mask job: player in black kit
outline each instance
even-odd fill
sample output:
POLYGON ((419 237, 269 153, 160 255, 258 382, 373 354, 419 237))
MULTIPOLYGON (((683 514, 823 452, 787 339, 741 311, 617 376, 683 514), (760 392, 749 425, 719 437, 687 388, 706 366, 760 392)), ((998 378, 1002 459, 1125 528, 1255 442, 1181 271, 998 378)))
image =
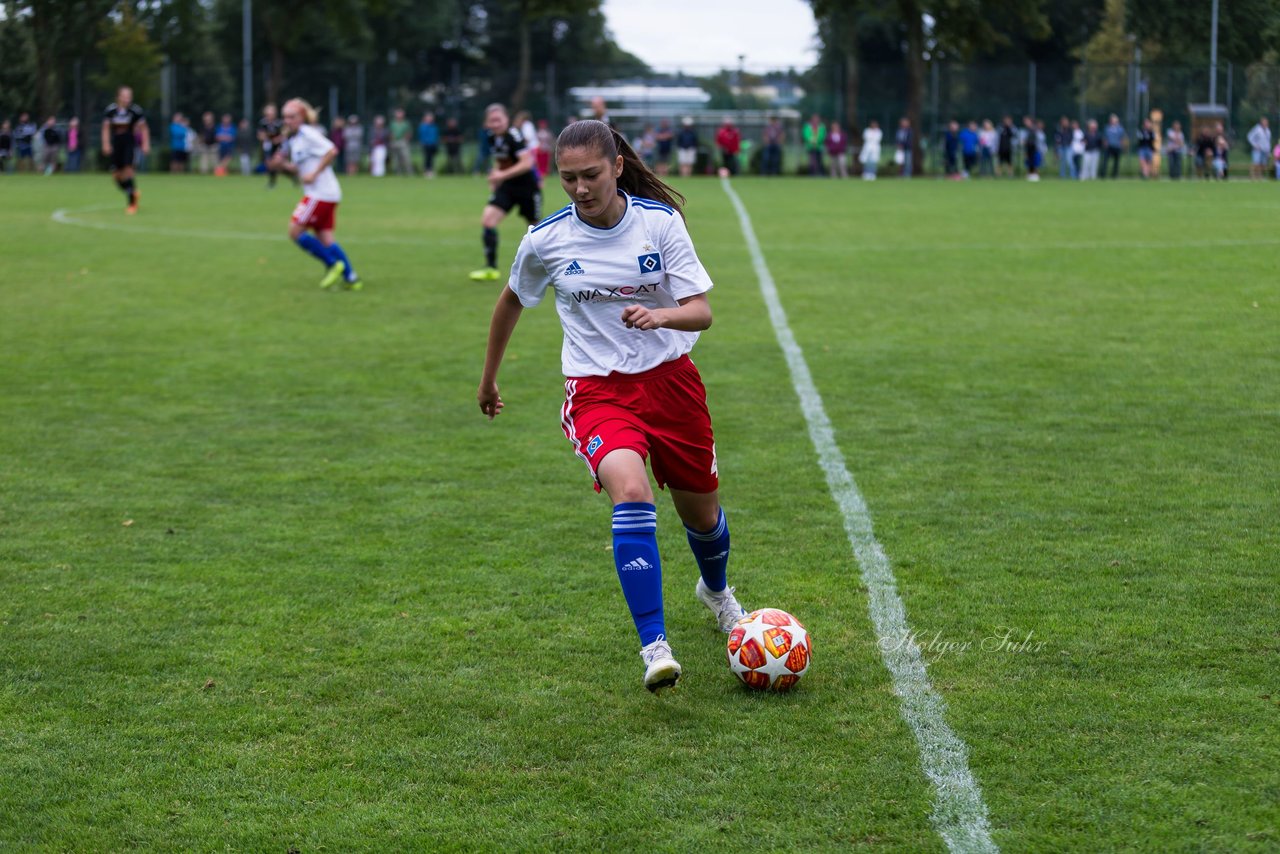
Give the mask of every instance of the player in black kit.
POLYGON ((268 175, 268 189, 275 187, 279 170, 272 166, 273 155, 285 145, 283 121, 278 117, 277 109, 274 104, 268 103, 263 107, 263 116, 258 125, 257 135, 262 144, 263 154, 263 163, 268 175))
POLYGON ((127 214, 137 213, 139 193, 134 183, 134 162, 135 134, 140 142, 142 154, 150 154, 150 135, 144 112, 133 100, 132 88, 123 85, 118 91, 116 101, 105 110, 102 128, 102 151, 110 159, 113 177, 128 199, 127 214))
POLYGON ((534 167, 534 154, 529 141, 525 140, 518 129, 512 126, 505 106, 496 103, 488 106, 485 112, 485 126, 488 132, 490 149, 494 165, 488 175, 491 193, 482 215, 483 237, 486 266, 471 273, 470 278, 475 281, 491 281, 499 279, 500 275, 496 265, 498 241, 497 227, 512 208, 518 207, 522 216, 532 225, 539 222, 541 200, 539 182, 534 167))

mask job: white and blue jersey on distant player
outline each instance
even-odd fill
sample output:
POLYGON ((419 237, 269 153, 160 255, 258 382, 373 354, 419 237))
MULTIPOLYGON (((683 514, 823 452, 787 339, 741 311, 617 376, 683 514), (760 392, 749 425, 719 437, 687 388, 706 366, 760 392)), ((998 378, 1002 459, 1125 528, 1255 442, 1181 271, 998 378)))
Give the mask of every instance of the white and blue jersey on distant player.
MULTIPOLYGON (((299 176, 306 175, 315 170, 325 155, 335 147, 318 126, 303 124, 298 130, 285 144, 287 155, 296 168, 299 176)), ((303 184, 305 195, 309 199, 336 203, 342 201, 341 189, 337 178, 331 166, 325 166, 310 183, 303 184)))
POLYGON ((628 202, 622 218, 612 228, 599 228, 582 221, 571 204, 529 229, 517 252, 508 285, 526 308, 538 305, 552 286, 564 332, 561 367, 567 377, 606 376, 613 372, 632 374, 643 372, 690 352, 698 338, 698 333, 664 329, 652 330, 626 329, 620 318, 623 307, 637 303, 652 308, 673 308, 683 299, 705 293, 714 286, 695 250, 681 214, 664 203, 620 193, 628 202))

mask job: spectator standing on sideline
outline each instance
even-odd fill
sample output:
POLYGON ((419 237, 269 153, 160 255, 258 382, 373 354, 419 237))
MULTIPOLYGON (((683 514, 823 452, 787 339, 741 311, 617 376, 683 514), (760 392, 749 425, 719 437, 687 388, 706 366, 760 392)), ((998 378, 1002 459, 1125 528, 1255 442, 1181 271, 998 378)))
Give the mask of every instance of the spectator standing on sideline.
POLYGON ((977 164, 980 144, 980 139, 977 122, 972 120, 960 131, 959 138, 963 168, 963 177, 967 179, 971 176, 977 164))
POLYGON ((478 174, 488 174, 490 171, 490 163, 492 155, 491 148, 491 140, 489 131, 483 126, 478 130, 477 143, 477 153, 474 165, 474 172, 478 174))
POLYGON ((9 161, 12 157, 13 141, 12 128, 9 120, 0 121, 0 175, 7 174, 9 161))
POLYGON ((339 115, 333 118, 327 136, 335 146, 336 156, 331 167, 336 174, 346 174, 345 139, 345 120, 339 115))
POLYGON ((883 132, 877 120, 872 119, 862 133, 862 143, 859 156, 862 167, 862 180, 875 181, 881 154, 883 132))
POLYGON ((1023 146, 1024 162, 1027 173, 1027 181, 1036 182, 1040 181, 1039 168, 1041 161, 1041 141, 1042 137, 1035 120, 1028 115, 1024 120, 1024 131, 1023 146))
POLYGON ((375 115, 370 134, 370 175, 374 177, 384 177, 386 173, 390 136, 385 117, 381 115, 375 115))
POLYGON ((1264 116, 1251 128, 1247 135, 1247 140, 1251 148, 1250 179, 1255 180, 1260 180, 1266 172, 1272 146, 1272 136, 1269 126, 1268 119, 1264 116))
POLYGON ((950 120, 943 135, 944 165, 944 174, 949 177, 959 176, 959 168, 960 130, 958 121, 950 120))
POLYGON ((847 158, 849 147, 848 137, 839 122, 833 120, 828 127, 826 138, 825 149, 829 159, 830 176, 834 178, 848 178, 848 172, 847 158))
POLYGON ((979 134, 980 155, 979 174, 991 177, 995 176, 995 157, 999 141, 999 135, 990 119, 984 119, 979 134))
POLYGON ((218 162, 213 173, 219 177, 225 177, 228 173, 228 166, 235 152, 236 130, 231 114, 223 114, 217 127, 215 136, 217 147, 218 162))
POLYGON ((356 175, 362 168, 365 143, 364 136, 364 129, 360 122, 359 116, 355 114, 349 114, 343 131, 344 145, 344 155, 346 162, 346 171, 348 175, 356 175))
MULTIPOLYGON (((656 158, 657 166, 657 175, 662 176, 668 176, 670 169, 670 162, 674 144, 675 134, 669 119, 663 118, 660 123, 655 135, 657 146, 656 158)), ((546 147, 548 154, 555 141, 548 132, 548 143, 546 147)))
POLYGON ((612 126, 611 120, 607 113, 607 106, 605 100, 602 96, 597 95, 592 97, 591 101, 592 117, 596 120, 612 126))
POLYGON ((445 172, 452 174, 462 174, 465 170, 462 162, 461 153, 463 142, 463 136, 456 117, 449 117, 446 122, 442 135, 442 142, 445 149, 446 159, 445 172))
POLYGON ((185 118, 180 111, 173 114, 169 128, 170 146, 170 173, 185 173, 189 160, 188 136, 189 130, 185 122, 185 118))
POLYGON ((1085 151, 1085 135, 1077 120, 1071 120, 1071 144, 1070 148, 1071 158, 1071 175, 1074 180, 1080 180, 1082 176, 1083 159, 1085 151))
POLYGON ((739 169, 738 156, 741 146, 741 135, 738 129, 734 124, 731 117, 726 116, 716 135, 716 144, 721 153, 722 159, 721 177, 737 175, 739 169))
POLYGON ((236 150, 239 160, 241 175, 246 176, 252 174, 253 167, 252 163, 255 150, 258 146, 256 136, 248 118, 241 119, 237 125, 235 138, 236 150))
POLYGON ((27 171, 35 172, 34 149, 34 140, 38 130, 37 126, 30 120, 29 113, 23 111, 19 116, 18 121, 14 128, 13 137, 16 150, 16 160, 15 167, 17 172, 27 171))
POLYGON ((201 174, 210 174, 216 171, 219 158, 218 126, 214 113, 210 111, 205 111, 202 116, 202 123, 198 139, 200 147, 199 170, 201 174))
POLYGON ((1063 179, 1070 178, 1074 180, 1077 176, 1073 164, 1071 148, 1072 138, 1071 124, 1068 117, 1062 115, 1054 134, 1054 145, 1059 167, 1059 177, 1063 179))
POLYGON ((1101 153, 1104 146, 1104 140, 1096 120, 1090 118, 1087 123, 1084 138, 1085 149, 1083 158, 1081 180, 1097 180, 1098 176, 1101 153))
POLYGON ((1153 124, 1150 119, 1143 119, 1141 127, 1137 136, 1137 152, 1139 160, 1142 180, 1146 180, 1158 177, 1154 167, 1154 155, 1157 142, 1153 124))
POLYGON ((403 108, 398 108, 394 111, 389 131, 390 139, 390 148, 394 173, 408 176, 412 175, 414 170, 411 157, 411 149, 412 131, 403 108))
POLYGON ((42 161, 43 171, 46 176, 52 175, 59 165, 59 154, 62 143, 62 136, 56 125, 56 117, 49 115, 41 131, 41 137, 43 144, 42 161))
POLYGON ((678 166, 681 177, 689 177, 696 162, 699 141, 692 117, 687 116, 682 119, 682 128, 676 140, 678 166))
POLYGON ((544 119, 538 119, 535 134, 537 145, 535 152, 535 167, 542 176, 550 175, 552 154, 555 143, 555 138, 550 131, 548 121, 544 119))
POLYGON ((80 172, 82 164, 82 143, 79 119, 73 116, 68 122, 66 146, 67 155, 65 168, 66 172, 80 172))
POLYGON ((895 161, 900 165, 900 176, 909 179, 913 173, 914 135, 909 118, 903 117, 900 121, 895 138, 896 149, 895 154, 895 161))
POLYGON ((782 170, 782 146, 784 138, 784 132, 780 120, 777 116, 770 116, 764 128, 762 136, 761 163, 761 174, 766 176, 773 175, 780 175, 782 170))
POLYGON ((1166 132, 1165 152, 1169 165, 1169 175, 1171 180, 1180 180, 1182 173, 1184 152, 1186 147, 1186 141, 1179 121, 1175 120, 1166 132))
POLYGON ((810 176, 818 177, 826 174, 822 156, 825 145, 826 135, 826 129, 818 114, 814 113, 802 130, 802 139, 808 158, 810 176))
POLYGON ((435 159, 439 150, 440 140, 440 131, 433 112, 427 111, 423 116, 417 128, 418 141, 423 150, 424 165, 423 170, 425 179, 433 179, 435 175, 435 159))
POLYGON ((1122 153, 1128 142, 1127 134, 1117 115, 1111 114, 1103 134, 1105 143, 1101 171, 1101 176, 1105 179, 1109 161, 1111 166, 1111 176, 1113 180, 1117 178, 1122 153))
POLYGON ((655 131, 651 125, 645 125, 641 134, 634 142, 632 146, 640 158, 651 171, 655 169, 657 141, 655 131))
POLYGON ((1215 129, 1213 165, 1215 176, 1221 180, 1229 180, 1229 159, 1230 143, 1227 137, 1222 123, 1218 123, 1215 129))
POLYGON ((1009 114, 1003 118, 998 134, 998 154, 996 170, 997 178, 1004 173, 1011 177, 1014 173, 1013 162, 1013 151, 1017 137, 1017 131, 1009 114))

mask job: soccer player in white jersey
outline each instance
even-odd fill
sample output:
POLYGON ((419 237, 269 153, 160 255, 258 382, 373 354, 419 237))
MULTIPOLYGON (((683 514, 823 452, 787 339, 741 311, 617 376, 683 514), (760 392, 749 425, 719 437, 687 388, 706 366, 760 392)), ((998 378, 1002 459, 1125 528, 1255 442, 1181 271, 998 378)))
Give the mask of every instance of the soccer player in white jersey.
POLYGON ((601 121, 587 120, 570 124, 557 139, 556 158, 560 182, 573 203, 530 228, 519 247, 509 278, 492 316, 482 378, 477 393, 480 410, 492 420, 503 409, 496 378, 507 345, 524 308, 536 307, 551 288, 563 330, 562 362, 567 396, 561 410, 562 428, 593 477, 597 492, 603 489, 612 501, 613 560, 641 643, 645 687, 654 692, 674 685, 682 673, 666 638, 654 499, 645 459, 659 487, 668 488, 700 571, 695 594, 716 616, 719 628, 726 633, 745 614, 725 576, 731 538, 719 500, 714 438, 701 377, 688 355, 700 333, 711 325, 712 315, 706 295, 713 285, 692 244, 682 215, 683 196, 661 182, 637 156, 624 138, 601 121))
POLYGON ((347 289, 358 290, 363 286, 349 259, 334 237, 336 209, 341 199, 341 188, 331 166, 337 155, 337 149, 317 125, 318 117, 315 109, 303 99, 293 99, 284 104, 283 115, 287 144, 273 155, 271 166, 297 176, 304 188, 304 196, 293 211, 289 227, 289 238, 326 265, 326 273, 320 283, 322 288, 328 288, 342 281, 347 289), (308 229, 314 230, 315 235, 308 233, 308 229))

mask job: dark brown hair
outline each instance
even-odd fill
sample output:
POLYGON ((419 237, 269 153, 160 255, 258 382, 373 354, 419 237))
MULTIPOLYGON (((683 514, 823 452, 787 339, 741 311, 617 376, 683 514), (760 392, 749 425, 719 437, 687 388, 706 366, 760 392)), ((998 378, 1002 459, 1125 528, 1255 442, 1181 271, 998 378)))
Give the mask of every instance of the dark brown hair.
POLYGON ((623 171, 617 182, 619 188, 630 195, 662 202, 673 208, 683 216, 682 208, 686 202, 685 197, 658 178, 638 156, 624 137, 606 123, 595 120, 579 120, 566 126, 557 139, 556 152, 573 148, 588 148, 596 151, 612 163, 619 154, 623 157, 623 171))

